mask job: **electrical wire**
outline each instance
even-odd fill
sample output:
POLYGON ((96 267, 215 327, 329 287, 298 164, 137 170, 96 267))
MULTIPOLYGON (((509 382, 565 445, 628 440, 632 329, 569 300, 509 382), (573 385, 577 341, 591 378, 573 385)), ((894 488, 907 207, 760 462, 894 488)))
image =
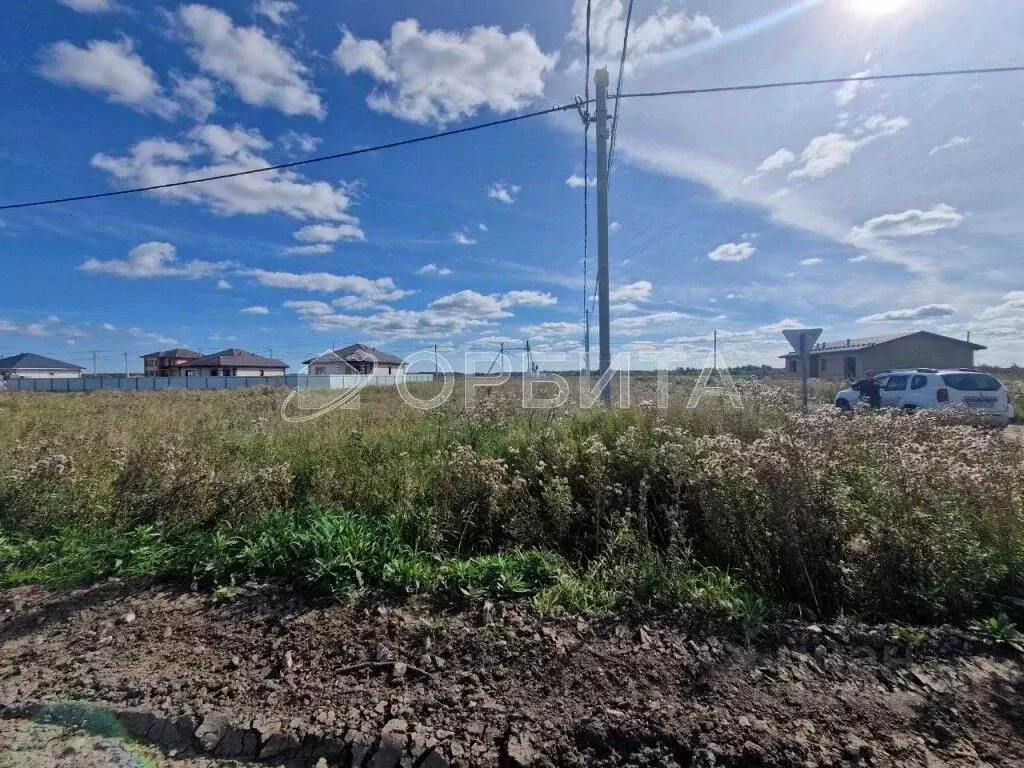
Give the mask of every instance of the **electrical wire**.
POLYGON ((618 97, 621 93, 625 62, 627 53, 630 27, 634 4, 634 0, 630 0, 626 16, 619 70, 617 80, 615 104, 610 135, 607 171, 610 183, 611 170, 613 166, 617 131, 619 120, 619 109, 621 101, 618 97))
POLYGON ((690 95, 759 90, 804 86, 846 83, 956 76, 1024 72, 1024 64, 1012 66, 914 72, 799 80, 793 81, 782 81, 754 84, 654 91, 620 94, 608 98, 622 99, 660 97, 678 95, 690 95))
MULTIPOLYGON (((585 105, 575 101, 564 104, 500 119, 369 147, 235 172, 148 186, 10 204, 0 204, 0 211, 20 209, 126 195, 228 179, 292 168, 412 145, 509 124, 568 110, 585 105)), ((845 83, 1018 72, 1024 72, 1024 65, 1012 66, 932 71, 785 81, 756 84, 666 90, 619 94, 608 97, 615 100, 672 96, 761 90, 790 87, 845 83)), ((587 99, 585 104, 593 103, 594 99, 587 99)))
POLYGON ((118 196, 185 186, 287 169, 407 146, 509 124, 576 108, 577 103, 573 102, 500 119, 383 144, 344 152, 307 158, 290 162, 240 171, 155 185, 19 203, 0 205, 0 211, 26 208, 118 196))

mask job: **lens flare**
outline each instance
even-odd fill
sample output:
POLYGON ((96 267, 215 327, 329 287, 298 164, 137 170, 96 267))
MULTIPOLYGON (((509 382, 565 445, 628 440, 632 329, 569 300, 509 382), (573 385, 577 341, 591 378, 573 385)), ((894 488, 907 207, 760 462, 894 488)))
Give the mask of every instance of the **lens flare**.
POLYGON ((878 16, 891 14, 896 12, 903 8, 906 4, 906 0, 849 0, 851 7, 856 11, 863 14, 878 16))

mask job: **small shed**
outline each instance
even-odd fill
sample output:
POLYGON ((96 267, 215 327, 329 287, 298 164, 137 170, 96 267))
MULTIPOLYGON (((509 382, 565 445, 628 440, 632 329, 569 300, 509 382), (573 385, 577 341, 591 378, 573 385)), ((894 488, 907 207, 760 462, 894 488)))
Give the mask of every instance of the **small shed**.
POLYGON ((16 378, 46 379, 51 378, 80 378, 83 367, 31 353, 21 353, 16 355, 0 359, 0 377, 5 379, 16 378))
MULTIPOLYGON (((815 378, 850 379, 863 376, 867 370, 881 371, 898 368, 928 367, 935 368, 962 368, 974 366, 974 352, 986 349, 983 345, 926 331, 914 331, 881 336, 854 338, 816 343, 810 352, 810 376, 815 378)), ((782 356, 787 371, 794 374, 798 372, 797 353, 791 352, 782 356)))

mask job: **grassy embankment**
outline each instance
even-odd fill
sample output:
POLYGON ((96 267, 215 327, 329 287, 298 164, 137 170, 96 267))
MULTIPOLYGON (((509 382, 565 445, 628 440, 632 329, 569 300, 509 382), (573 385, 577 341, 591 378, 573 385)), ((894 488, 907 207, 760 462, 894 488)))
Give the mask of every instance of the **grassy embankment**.
POLYGON ((683 386, 663 412, 644 404, 627 410, 523 411, 514 392, 496 389, 473 406, 421 412, 402 405, 394 391, 364 391, 360 410, 341 410, 304 424, 290 424, 279 418, 281 392, 50 395, 8 392, 0 401, 0 584, 66 584, 117 576, 197 577, 219 586, 270 579, 341 596, 363 588, 435 595, 531 595, 544 609, 602 610, 631 605, 674 606, 756 622, 774 612, 893 620, 946 621, 993 614, 1003 599, 1024 597, 1024 444, 1001 434, 955 424, 931 414, 838 416, 827 408, 800 418, 792 392, 771 385, 743 384, 745 408, 734 411, 715 401, 687 411, 683 386))

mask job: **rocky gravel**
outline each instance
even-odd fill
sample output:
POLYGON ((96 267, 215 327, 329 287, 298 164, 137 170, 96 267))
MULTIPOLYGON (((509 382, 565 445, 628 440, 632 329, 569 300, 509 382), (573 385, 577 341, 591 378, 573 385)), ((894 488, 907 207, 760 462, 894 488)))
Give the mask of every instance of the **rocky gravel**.
POLYGON ((134 741, 196 766, 264 764, 328 768, 357 765, 377 768, 463 766, 1024 766, 1024 667, 1019 653, 948 628, 930 630, 912 653, 892 642, 884 628, 794 623, 773 626, 749 638, 728 628, 695 624, 679 614, 598 619, 538 616, 526 603, 487 602, 447 608, 418 601, 322 603, 276 589, 250 585, 236 601, 219 601, 194 589, 108 584, 86 589, 53 591, 29 587, 0 592, 0 766, 16 752, 27 766, 32 750, 13 750, 21 734, 48 728, 62 735, 39 759, 53 759, 63 740, 76 744, 85 758, 66 765, 120 765, 117 750, 134 741))

